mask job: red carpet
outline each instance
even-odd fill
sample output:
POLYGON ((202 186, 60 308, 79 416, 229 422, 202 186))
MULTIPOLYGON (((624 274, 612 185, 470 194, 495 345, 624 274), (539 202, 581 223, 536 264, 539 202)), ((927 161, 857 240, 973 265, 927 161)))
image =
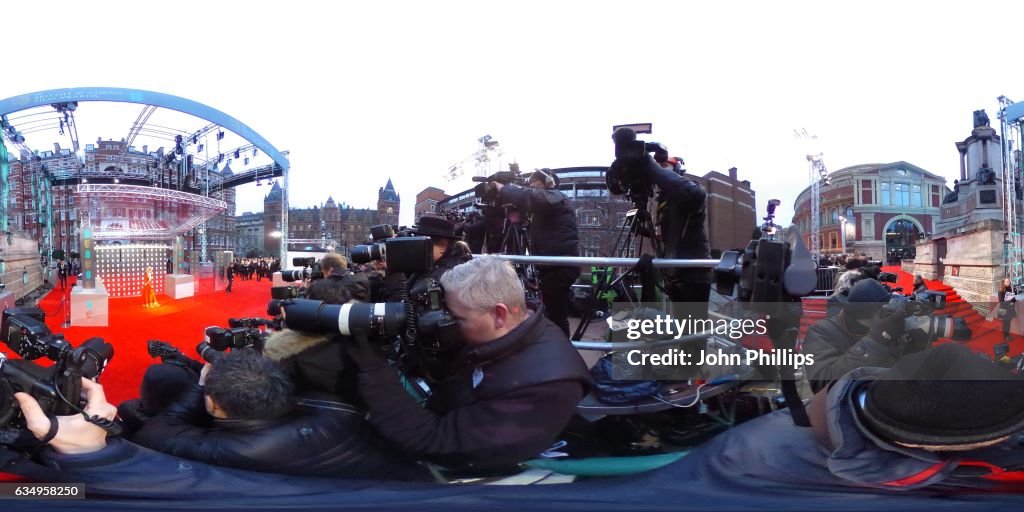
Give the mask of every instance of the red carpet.
POLYGON ((114 346, 114 357, 100 378, 109 401, 114 404, 137 396, 144 368, 157 361, 147 355, 146 342, 150 339, 158 339, 176 345, 184 354, 198 359, 194 348, 203 337, 203 332, 207 326, 228 327, 227 318, 266 316, 266 307, 270 297, 270 280, 246 281, 235 279, 231 295, 223 291, 213 291, 213 279, 205 279, 197 282, 197 296, 176 301, 159 293, 157 297, 160 308, 144 309, 141 297, 109 299, 109 327, 79 327, 63 328, 63 314, 60 310, 61 289, 57 288, 49 293, 38 304, 48 316, 47 324, 54 333, 62 333, 74 347, 91 337, 98 336, 114 346))
MULTIPOLYGON (((926 280, 927 287, 931 290, 946 292, 947 306, 937 314, 948 314, 965 319, 972 332, 972 339, 965 345, 977 352, 993 356, 993 346, 1002 342, 1001 320, 989 321, 983 317, 967 303, 950 287, 939 281, 926 280)), ((803 302, 804 306, 804 315, 801 325, 800 339, 802 340, 808 326, 825 316, 826 302, 824 298, 805 298, 803 302)), ((901 287, 906 291, 913 290, 913 276, 896 266, 882 267, 882 271, 894 273, 898 276, 897 282, 890 286, 901 287)), ((1014 339, 1010 343, 1010 351, 1008 355, 1012 357, 1020 354, 1024 349, 1024 337, 1020 336, 1021 329, 1015 326, 1013 330, 1014 339)), ((937 344, 945 343, 951 340, 939 340, 937 344)))

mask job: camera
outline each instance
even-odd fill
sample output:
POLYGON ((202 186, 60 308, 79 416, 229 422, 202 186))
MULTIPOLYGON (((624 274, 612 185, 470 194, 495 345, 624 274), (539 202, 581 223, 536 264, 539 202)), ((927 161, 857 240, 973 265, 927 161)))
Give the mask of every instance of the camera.
POLYGON ((282 326, 282 320, 279 318, 268 319, 256 317, 249 318, 229 318, 228 321, 229 327, 234 328, 257 328, 264 327, 276 330, 281 330, 282 326))
POLYGON ((894 296, 882 309, 882 318, 886 317, 901 308, 905 314, 903 342, 908 343, 916 349, 921 349, 941 338, 949 338, 955 341, 967 341, 971 339, 972 331, 964 319, 945 314, 936 316, 933 312, 945 306, 945 298, 943 294, 923 292, 914 297, 894 296))
POLYGON ((205 339, 197 345, 196 352, 207 362, 214 363, 225 350, 232 349, 252 349, 262 352, 263 346, 268 334, 257 327, 235 327, 226 329, 216 326, 205 329, 205 339))
MULTIPOLYGON (((66 341, 63 336, 51 333, 43 321, 44 315, 41 309, 34 307, 21 307, 4 309, 0 330, 0 339, 23 359, 13 361, 0 353, 0 425, 22 429, 24 424, 13 396, 14 392, 26 392, 36 399, 45 414, 66 415, 80 412, 81 378, 96 379, 113 356, 113 347, 97 337, 88 339, 76 348, 66 341), (43 357, 56 362, 52 367, 42 367, 30 361, 43 357)), ((118 432, 118 426, 104 420, 96 420, 97 424, 111 432, 118 432)))
POLYGON ((395 231, 392 225, 386 224, 381 224, 377 225, 371 226, 370 231, 370 237, 373 242, 379 242, 383 240, 389 239, 395 236, 395 231))
POLYGON ((479 183, 474 188, 474 192, 480 202, 475 205, 479 208, 500 207, 500 199, 498 191, 489 185, 490 182, 496 182, 506 185, 513 184, 526 187, 529 186, 528 180, 528 176, 524 176, 519 169, 518 164, 512 163, 509 171, 499 171, 487 177, 482 177, 476 176, 472 177, 472 181, 479 183))
POLYGON ((877 280, 882 283, 897 283, 897 275, 893 273, 885 272, 880 272, 878 275, 877 280))
POLYGON ((356 332, 364 332, 370 339, 385 345, 398 337, 401 353, 399 360, 407 374, 421 376, 433 382, 440 380, 440 373, 450 362, 452 352, 461 349, 463 342, 458 322, 445 305, 443 287, 433 279, 426 278, 415 283, 408 292, 405 302, 373 303, 326 304, 320 301, 297 299, 272 303, 267 309, 284 312, 285 326, 296 331, 313 333, 350 335, 356 332))
POLYGON ((609 168, 606 174, 606 184, 610 194, 644 197, 650 197, 653 193, 653 187, 644 177, 639 168, 648 165, 648 154, 661 149, 660 145, 656 143, 649 143, 637 139, 637 133, 629 128, 619 128, 612 136, 615 146, 615 153, 616 163, 609 168))
POLYGON ((307 280, 315 280, 322 279, 324 275, 318 261, 313 257, 295 257, 292 262, 294 266, 303 268, 296 270, 282 270, 281 273, 282 280, 286 282, 293 282, 307 280))
POLYGON ((433 242, 429 237, 421 236, 411 236, 386 239, 383 243, 354 246, 351 252, 351 261, 356 264, 363 264, 372 261, 384 261, 387 265, 388 272, 405 273, 416 273, 428 271, 433 267, 433 242))
POLYGON ((304 287, 288 286, 271 287, 271 299, 276 300, 283 300, 302 297, 304 296, 305 289, 304 287))

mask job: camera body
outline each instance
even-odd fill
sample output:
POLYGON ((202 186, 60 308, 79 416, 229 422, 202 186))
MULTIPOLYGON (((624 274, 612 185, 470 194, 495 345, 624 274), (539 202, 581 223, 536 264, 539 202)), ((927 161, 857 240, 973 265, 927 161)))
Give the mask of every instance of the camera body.
POLYGON ((270 335, 258 327, 234 327, 226 329, 214 326, 205 329, 205 339, 197 345, 196 351, 205 361, 214 363, 225 350, 250 349, 262 352, 265 340, 270 335))
POLYGON ((659 144, 646 142, 636 138, 637 134, 631 128, 621 128, 616 130, 612 137, 615 145, 615 154, 616 164, 611 166, 606 173, 606 185, 611 194, 633 196, 648 198, 653 194, 653 187, 640 171, 640 167, 648 165, 648 155, 662 148, 659 144))
POLYGON ((320 301, 297 299, 276 302, 270 308, 284 313, 285 325, 292 330, 311 333, 351 335, 356 332, 363 332, 373 341, 381 345, 387 345, 398 339, 401 353, 398 359, 407 374, 421 376, 431 381, 437 382, 439 370, 450 364, 450 354, 464 346, 458 323, 445 304, 443 287, 432 279, 426 278, 418 281, 412 286, 405 302, 372 303, 326 304, 320 301))
POLYGON ((883 318, 902 308, 906 316, 904 323, 904 332, 902 342, 907 344, 913 350, 921 350, 941 338, 950 338, 955 341, 970 341, 973 332, 963 319, 946 314, 936 315, 935 311, 945 308, 945 298, 944 294, 932 292, 924 292, 915 296, 907 297, 901 295, 895 296, 881 309, 883 318))
POLYGON ((377 225, 371 226, 370 231, 370 237, 373 242, 380 242, 384 240, 389 239, 395 236, 395 231, 392 225, 386 224, 381 224, 377 225))
POLYGON ((294 282, 308 280, 314 281, 323 278, 324 276, 320 263, 313 257, 295 257, 292 262, 294 267, 302 267, 301 269, 291 270, 282 270, 281 273, 282 280, 286 282, 294 282))
POLYGON ((388 272, 405 273, 419 273, 429 271, 433 266, 433 243, 430 237, 420 236, 400 237, 390 238, 381 243, 356 246, 351 250, 351 261, 356 264, 363 264, 373 261, 382 261, 386 263, 388 272))
POLYGON ((14 361, 0 354, 0 427, 24 428, 24 422, 13 396, 14 392, 25 392, 35 397, 45 414, 66 415, 74 413, 79 405, 82 377, 93 379, 99 376, 113 356, 113 347, 97 337, 88 339, 76 348, 66 341, 63 336, 51 333, 43 321, 43 312, 34 306, 4 309, 0 332, 0 339, 23 359, 14 361), (49 367, 42 367, 30 361, 44 357, 57 363, 49 367))
POLYGON ((510 164, 510 171, 499 171, 487 177, 473 177, 471 181, 479 183, 474 188, 475 195, 480 200, 476 205, 478 209, 501 207, 500 194, 496 189, 490 186, 490 182, 497 182, 503 185, 513 184, 525 187, 529 186, 527 175, 523 175, 516 164, 510 164))

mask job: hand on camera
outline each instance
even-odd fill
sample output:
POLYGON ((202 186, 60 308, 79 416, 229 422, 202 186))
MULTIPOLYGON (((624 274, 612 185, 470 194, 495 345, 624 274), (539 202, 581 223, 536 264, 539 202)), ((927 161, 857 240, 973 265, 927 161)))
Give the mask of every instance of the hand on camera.
POLYGON ((883 307, 880 311, 879 316, 872 324, 868 333, 868 337, 876 342, 888 345, 894 345, 898 343, 900 338, 904 332, 904 328, 906 315, 903 308, 890 309, 883 307))
MULTIPOLYGON (((105 447, 107 434, 103 428, 88 422, 81 414, 57 417, 57 433, 49 443, 59 453, 72 455, 96 452, 105 447)), ((45 439, 51 428, 51 419, 45 414, 36 400, 26 393, 20 392, 14 394, 25 417, 28 429, 40 440, 45 439)), ((88 379, 82 378, 82 388, 86 394, 87 404, 84 409, 87 415, 94 415, 112 421, 117 416, 117 408, 107 402, 101 385, 88 379)))
POLYGON ((496 192, 500 193, 500 192, 504 185, 502 183, 495 181, 491 181, 490 183, 489 181, 489 186, 495 190, 496 192))

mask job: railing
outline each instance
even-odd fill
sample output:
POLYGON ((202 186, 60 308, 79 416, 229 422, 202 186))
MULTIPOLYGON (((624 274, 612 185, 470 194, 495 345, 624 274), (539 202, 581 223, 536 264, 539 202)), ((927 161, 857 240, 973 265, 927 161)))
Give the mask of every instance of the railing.
POLYGON ((823 267, 817 269, 817 283, 815 288, 814 295, 827 295, 831 294, 834 288, 836 279, 839 272, 839 267, 823 267))

